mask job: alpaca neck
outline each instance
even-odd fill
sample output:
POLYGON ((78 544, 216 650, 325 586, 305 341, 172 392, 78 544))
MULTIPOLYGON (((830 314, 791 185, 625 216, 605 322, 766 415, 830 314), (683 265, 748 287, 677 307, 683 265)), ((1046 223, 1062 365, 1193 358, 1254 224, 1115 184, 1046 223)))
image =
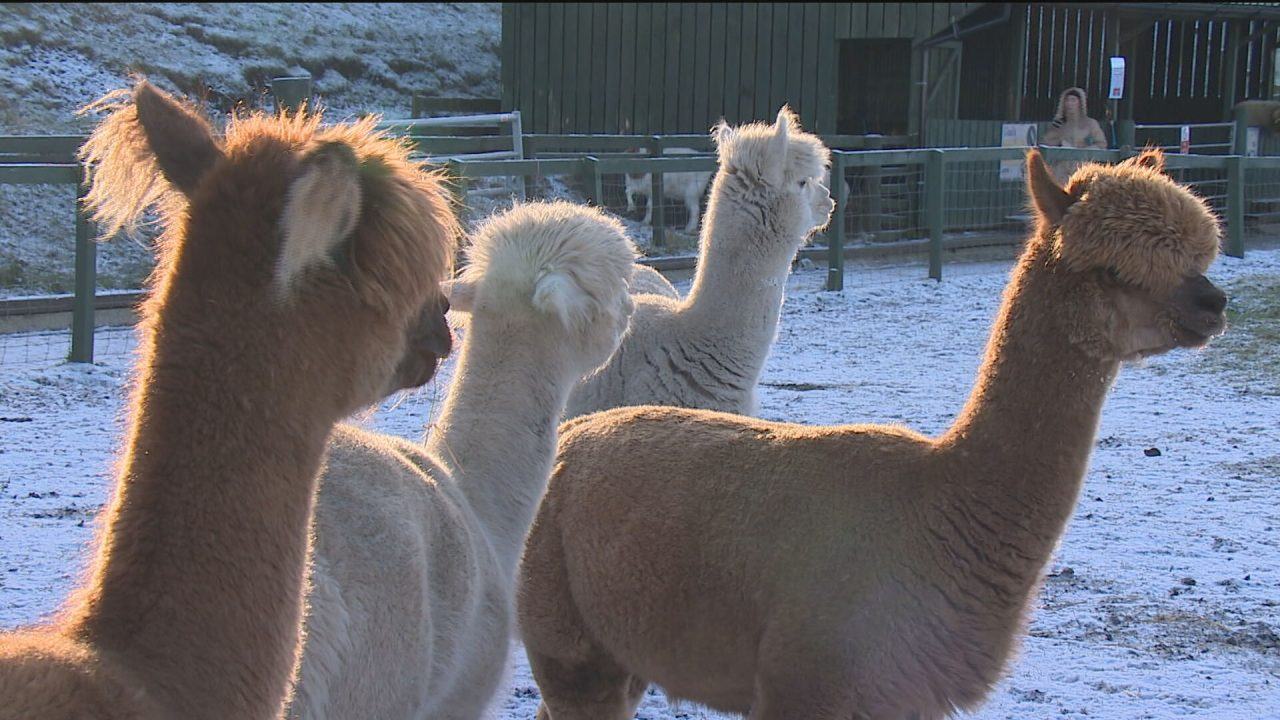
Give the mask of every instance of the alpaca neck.
POLYGON ((565 407, 569 391, 578 378, 566 370, 557 344, 517 323, 473 316, 443 409, 427 441, 428 452, 447 467, 481 521, 508 579, 513 576, 523 542, 549 477, 557 439, 557 423, 565 407))
POLYGON ((304 393, 288 399, 271 382, 278 368, 266 368, 241 347, 226 347, 236 330, 198 331, 199 322, 170 322, 161 309, 148 358, 141 364, 127 449, 105 524, 92 582, 75 600, 64 632, 115 655, 148 680, 148 689, 184 718, 270 718, 279 714, 294 665, 299 634, 308 528, 316 477, 332 422, 324 420, 325 410, 309 406, 304 393))
POLYGON ((781 230, 760 215, 760 211, 734 198, 726 183, 716 182, 704 224, 703 235, 695 278, 682 311, 695 320, 697 325, 722 340, 726 338, 740 340, 745 347, 758 347, 761 351, 753 364, 762 366, 770 343, 776 332, 791 261, 804 237, 779 237, 781 230))
POLYGON ((1089 331, 1078 324, 1083 311, 1046 265, 1047 244, 1037 243, 1025 256, 1008 288, 974 389, 958 421, 938 442, 961 497, 975 499, 982 513, 989 512, 1002 542, 1016 543, 1029 565, 1019 571, 1037 575, 1056 543, 1075 505, 1091 452, 1102 406, 1119 367, 1118 361, 1081 347, 1089 331))

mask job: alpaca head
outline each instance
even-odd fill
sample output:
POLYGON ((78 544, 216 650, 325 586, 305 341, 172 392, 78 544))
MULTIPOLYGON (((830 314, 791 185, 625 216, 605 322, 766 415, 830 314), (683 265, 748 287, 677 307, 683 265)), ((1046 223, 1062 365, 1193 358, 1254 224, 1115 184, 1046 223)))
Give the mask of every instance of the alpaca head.
POLYGON ((1165 352, 1177 347, 1199 347, 1224 329, 1226 296, 1204 276, 1220 245, 1220 227, 1206 203, 1163 173, 1164 156, 1156 149, 1112 166, 1088 163, 1075 172, 1065 189, 1057 184, 1037 150, 1028 154, 1028 189, 1037 214, 1039 242, 1048 243, 1046 256, 1055 273, 1071 279, 1073 296, 1080 300, 1080 341, 1093 352, 1128 360, 1165 352))
POLYGON ((301 393, 324 394, 339 417, 392 391, 426 382, 451 344, 439 282, 448 274, 459 227, 438 177, 409 163, 406 147, 374 132, 371 119, 348 125, 321 127, 319 114, 232 117, 222 138, 215 135, 205 117, 141 80, 132 90, 114 92, 89 107, 110 111, 81 150, 92 175, 86 205, 107 234, 133 231, 145 209, 158 204, 164 227, 146 320, 158 339, 168 331, 202 339, 204 347, 268 366, 253 370, 289 380, 301 393))
POLYGON ((754 215, 768 214, 771 227, 776 227, 785 238, 791 251, 813 231, 826 225, 834 208, 834 203, 824 182, 829 173, 830 153, 818 137, 801 130, 798 119, 788 107, 782 106, 773 125, 754 123, 732 128, 722 121, 710 133, 717 146, 720 168, 714 182, 724 200, 736 199, 742 208, 754 208, 754 215))
POLYGON ((573 380, 602 365, 617 347, 627 327, 634 306, 628 290, 637 253, 618 220, 594 208, 560 202, 523 204, 491 218, 478 228, 467 251, 468 265, 459 278, 445 284, 446 292, 454 309, 471 313, 474 320, 484 317, 526 329, 532 341, 545 344, 559 356, 573 380))

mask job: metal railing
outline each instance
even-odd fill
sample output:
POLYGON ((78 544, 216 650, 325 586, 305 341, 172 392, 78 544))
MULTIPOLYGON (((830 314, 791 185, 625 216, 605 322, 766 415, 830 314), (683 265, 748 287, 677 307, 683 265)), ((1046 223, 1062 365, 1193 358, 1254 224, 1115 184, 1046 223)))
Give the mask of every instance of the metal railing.
MULTIPOLYGON (((810 248, 805 254, 827 256, 829 289, 843 288, 845 257, 855 238, 860 246, 908 240, 928 251, 928 277, 941 280, 945 247, 965 241, 1016 244, 1026 235, 1025 196, 1021 179, 1000 177, 1000 162, 1022 163, 1024 148, 931 148, 832 152, 831 192, 837 203, 831 224, 822 235, 827 248, 810 248)), ((648 157, 633 152, 530 159, 450 159, 445 162, 453 191, 472 224, 520 197, 558 197, 587 202, 620 215, 626 213, 618 179, 647 172, 651 178, 651 198, 656 198, 652 248, 665 252, 662 233, 670 209, 676 220, 688 217, 682 203, 667 203, 663 191, 668 180, 681 174, 715 172, 718 163, 712 155, 648 157), (525 191, 494 200, 469 191, 487 180, 526 179, 525 191)), ((1280 234, 1280 157, 1166 154, 1167 172, 1205 197, 1224 218, 1227 254, 1243 258, 1246 232, 1280 234)), ((73 185, 82 193, 83 170, 73 157, 79 138, 0 138, 0 183, 73 185)), ((75 231, 74 294, 52 302, 72 311, 69 360, 91 362, 94 356, 93 335, 95 306, 104 297, 96 291, 96 248, 89 223, 80 212, 77 198, 75 231)), ((1042 148, 1048 163, 1090 159, 1114 163, 1132 155, 1130 151, 1042 148)), ((26 312, 53 305, 25 300, 0 302, 0 318, 26 312)), ((649 258, 651 265, 664 266, 663 258, 649 258)), ((122 296, 114 293, 108 300, 118 305, 122 296)))
POLYGON ((1236 142, 1237 122, 1220 123, 1181 124, 1177 123, 1161 124, 1134 124, 1133 148, 1152 146, 1158 147, 1167 153, 1181 153, 1181 142, 1182 128, 1188 128, 1188 144, 1189 154, 1225 155, 1231 154, 1236 142))
MULTIPOLYGON (((921 165, 923 179, 919 189, 924 229, 928 241, 929 277, 940 280, 942 276, 943 240, 948 228, 946 197, 948 193, 947 168, 956 164, 983 162, 994 167, 1001 161, 1022 161, 1027 150, 1020 148, 966 148, 948 149, 932 149, 852 152, 833 151, 832 194, 836 199, 835 220, 828 232, 828 289, 838 290, 843 288, 847 201, 843 189, 849 168, 921 165)), ((1245 250, 1246 207, 1251 201, 1280 205, 1280 197, 1251 199, 1246 184, 1246 169, 1260 174, 1280 171, 1280 157, 1257 157, 1166 154, 1166 172, 1198 191, 1223 215, 1226 229, 1225 254, 1243 258, 1245 250), (1221 173, 1222 180, 1179 177, 1191 173, 1204 175, 1206 171, 1221 173), (1196 185, 1225 185, 1225 193, 1213 196, 1196 185)), ((1041 148, 1047 162, 1090 160, 1115 163, 1134 155, 1131 151, 1060 148, 1041 148)), ((1280 217, 1278 209, 1256 215, 1273 214, 1280 217)))

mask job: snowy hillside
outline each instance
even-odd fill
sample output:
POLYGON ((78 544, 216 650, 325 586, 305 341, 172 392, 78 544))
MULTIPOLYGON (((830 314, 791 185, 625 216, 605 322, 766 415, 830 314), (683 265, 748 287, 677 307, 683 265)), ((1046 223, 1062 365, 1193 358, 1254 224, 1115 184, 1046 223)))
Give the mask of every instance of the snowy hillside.
POLYGON ((393 117, 407 117, 411 93, 473 97, 497 97, 499 90, 500 3, 367 4, 343 3, 227 3, 29 4, 9 3, 0 9, 0 134, 47 134, 87 132, 91 120, 74 117, 75 109, 125 82, 130 71, 140 71, 165 89, 209 98, 211 109, 227 111, 237 102, 258 103, 270 77, 308 72, 316 79, 315 91, 338 115, 372 110, 393 117))
MULTIPOLYGON (((497 97, 499 93, 500 3, 363 4, 349 3, 207 3, 52 4, 10 3, 0 6, 0 134, 87 134, 95 118, 75 116, 75 110, 110 90, 126 86, 130 72, 140 72, 168 91, 207 99, 210 112, 226 112, 238 103, 262 106, 267 81, 275 76, 309 73, 315 78, 314 90, 336 120, 365 111, 405 118, 414 92, 440 96, 497 97)), ((0 297, 71 290, 74 192, 69 186, 0 186, 0 297)), ((150 250, 142 244, 113 243, 100 249, 101 288, 137 288, 151 265, 150 250)))
MULTIPOLYGON (((1280 362, 1274 350, 1280 321, 1280 250, 1258 250, 1243 260, 1221 257, 1209 274, 1230 293, 1230 330, 1202 352, 1178 351, 1123 370, 1103 410, 1092 461, 1074 517, 1048 570, 1020 656, 976 718, 983 720, 1042 720, 1048 718, 1249 720, 1280 718, 1280 362)), ((924 267, 856 268, 852 264, 844 293, 822 292, 822 270, 792 275, 776 344, 764 372, 760 397, 763 417, 815 424, 863 421, 901 423, 932 435, 946 427, 968 394, 1011 263, 949 264, 942 284, 924 279, 924 267)), ((100 330, 99 346, 114 352, 96 366, 80 367, 44 362, 0 372, 0 629, 32 621, 54 610, 75 581, 111 480, 111 465, 120 442, 129 356, 120 353, 129 331, 100 330)), ((420 438, 437 409, 452 370, 449 361, 436 381, 417 394, 395 400, 356 422, 410 439, 420 438)), ((529 720, 539 697, 521 648, 515 648, 514 671, 496 706, 500 720, 529 720)), ((643 720, 698 720, 715 717, 696 708, 673 709, 655 689, 639 708, 643 720)), ((48 338, 8 336, 10 344, 48 342, 48 338)))

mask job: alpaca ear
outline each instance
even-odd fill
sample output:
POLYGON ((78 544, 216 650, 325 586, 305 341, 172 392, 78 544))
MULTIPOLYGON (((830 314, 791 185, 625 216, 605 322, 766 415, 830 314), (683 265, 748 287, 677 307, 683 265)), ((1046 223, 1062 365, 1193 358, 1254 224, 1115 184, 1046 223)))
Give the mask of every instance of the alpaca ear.
POLYGON ((722 148, 727 141, 731 138, 733 131, 722 117, 712 128, 710 134, 711 138, 718 148, 722 148))
POLYGON ((775 185, 781 183, 786 165, 789 133, 794 121, 794 115, 785 104, 780 110, 775 120, 773 137, 769 141, 768 149, 769 165, 763 169, 767 180, 775 185))
POLYGON ((470 313, 474 310, 477 288, 477 284, 473 281, 457 278, 456 279, 446 280, 440 283, 440 290, 448 301, 451 310, 470 313))
POLYGON ((1075 202, 1075 198, 1066 192, 1055 180, 1038 150, 1031 150, 1027 155, 1027 182, 1028 192, 1038 214, 1052 224, 1059 223, 1070 206, 1075 202))
POLYGON ((1146 149, 1138 155, 1124 161, 1119 165, 1125 165, 1137 167, 1144 167, 1160 173, 1164 173, 1165 163, 1164 153, 1158 148, 1152 147, 1146 149))
POLYGON ((207 121, 144 81, 138 84, 134 92, 134 100, 138 119, 157 164, 170 185, 190 197, 202 178, 222 155, 207 121))
POLYGON ((542 312, 556 315, 565 327, 572 327, 585 320, 591 306, 591 299, 569 275, 560 271, 551 271, 544 274, 536 281, 533 296, 533 305, 542 312))
POLYGON ((348 270, 350 248, 344 243, 354 230, 359 219, 362 199, 358 160, 354 151, 345 143, 329 142, 316 147, 301 159, 301 173, 289 188, 281 221, 283 241, 276 269, 277 286, 284 294, 307 268, 321 264, 335 265, 348 270))

